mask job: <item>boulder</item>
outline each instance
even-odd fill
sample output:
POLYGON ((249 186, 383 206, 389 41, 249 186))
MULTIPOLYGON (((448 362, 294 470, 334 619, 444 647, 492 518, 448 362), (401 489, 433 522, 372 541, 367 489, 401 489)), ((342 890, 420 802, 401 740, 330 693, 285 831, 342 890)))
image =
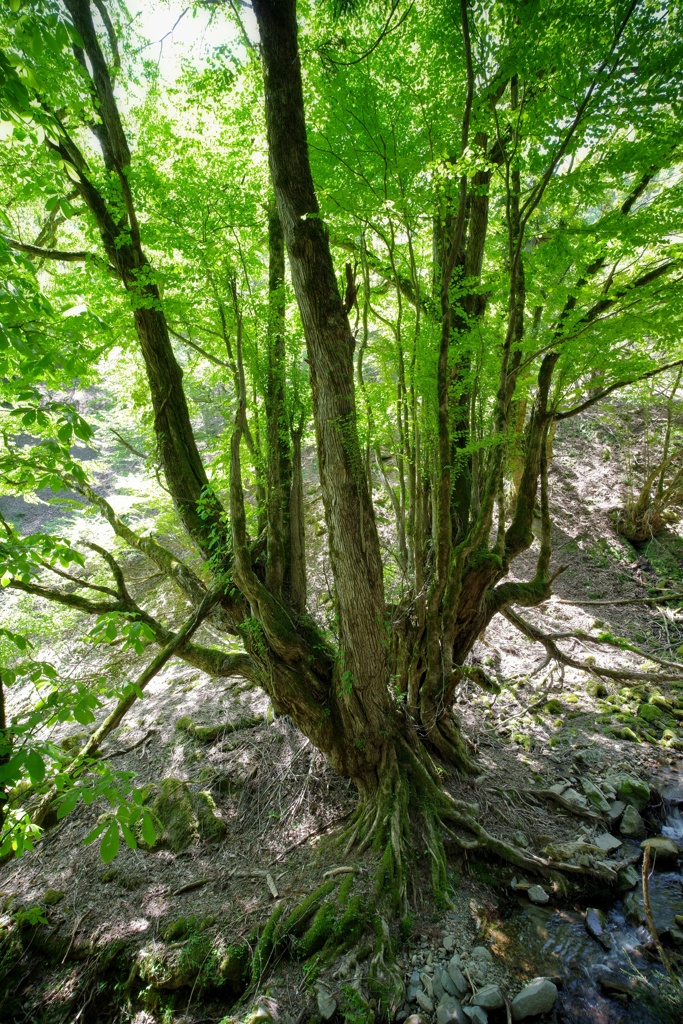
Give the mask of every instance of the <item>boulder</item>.
POLYGON ((472 1000, 472 1005, 476 1005, 488 1010, 494 1010, 504 1007, 504 999, 500 989, 496 984, 489 984, 477 991, 472 1000))
POLYGON ((645 839, 640 845, 643 850, 649 847, 652 863, 661 868, 674 866, 679 856, 679 850, 675 841, 668 837, 661 836, 645 839))
POLYGON ((514 1021, 519 1021, 542 1014, 550 1010, 554 1006, 557 996, 557 988, 552 982, 545 978, 536 978, 519 993, 513 1000, 511 1006, 511 1013, 514 1021))
POLYGON ((527 892, 527 896, 532 903, 539 905, 543 905, 548 903, 550 898, 549 896, 541 886, 537 885, 532 885, 527 892))
POLYGON ((623 815, 620 826, 620 833, 623 835, 636 838, 644 837, 646 833, 645 825, 639 812, 634 806, 629 804, 626 808, 623 815))
POLYGON ((626 804, 634 808, 639 812, 643 811, 649 802, 650 796, 650 790, 647 784, 634 777, 626 775, 620 775, 616 781, 616 789, 618 798, 626 804))
POLYGON ((463 1008, 465 1016, 474 1024, 488 1024, 488 1016, 486 1012, 482 1007, 475 1005, 471 1005, 463 1008))

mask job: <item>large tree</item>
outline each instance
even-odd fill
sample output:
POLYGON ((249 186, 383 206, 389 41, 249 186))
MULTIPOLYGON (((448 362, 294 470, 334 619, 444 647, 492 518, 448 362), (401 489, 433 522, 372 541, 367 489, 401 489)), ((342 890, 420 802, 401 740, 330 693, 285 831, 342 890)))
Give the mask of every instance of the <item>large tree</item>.
MULTIPOLYGON (((8 211, 6 246, 43 266, 87 265, 85 289, 97 287, 99 309, 110 305, 121 335, 134 336, 146 377, 154 458, 194 553, 185 560, 156 538, 139 534, 105 501, 69 448, 72 437, 42 391, 12 397, 26 416, 42 414, 43 442, 22 448, 6 434, 2 470, 11 487, 63 486, 101 512, 121 542, 149 558, 191 604, 187 632, 178 633, 131 596, 120 563, 100 548, 114 586, 60 590, 42 578, 71 548, 51 551, 7 525, 2 555, 5 584, 91 614, 125 614, 166 650, 220 678, 243 676, 260 687, 358 789, 359 805, 343 841, 379 853, 377 897, 395 911, 405 904, 417 833, 425 839, 434 889, 446 889, 443 831, 464 849, 487 849, 531 871, 581 873, 502 842, 481 827, 475 810, 440 783, 440 764, 476 773, 452 709, 463 679, 491 685, 467 657, 493 615, 506 614, 523 632, 531 629, 513 608, 541 604, 552 592, 549 468, 555 426, 612 391, 680 361, 680 248, 673 233, 680 214, 680 14, 648 2, 605 0, 553 8, 531 3, 414 5, 402 12, 378 2, 337 21, 326 10, 306 9, 306 48, 299 48, 296 0, 253 0, 259 39, 250 40, 242 24, 246 55, 235 71, 203 70, 192 83, 213 114, 203 125, 212 133, 236 74, 243 78, 242 108, 229 116, 209 155, 187 127, 137 109, 124 75, 131 56, 115 14, 102 0, 47 0, 2 16, 1 101, 34 183, 8 211), (332 629, 307 613, 301 440, 311 406, 334 588, 335 623, 332 629), (229 442, 208 469, 198 446, 178 351, 199 353, 229 391, 229 442), (241 133, 264 99, 272 200, 258 209, 259 171, 245 170, 241 133), (21 203, 47 192, 56 196, 45 229, 31 242, 19 237, 32 221, 21 203), (215 629, 240 639, 244 652, 233 653, 189 639, 205 614, 215 629), (394 512, 391 552, 383 556, 375 512, 383 490, 394 512), (74 202, 85 250, 59 247, 55 239, 74 202), (536 572, 528 582, 509 579, 513 560, 537 543, 536 572), (174 167, 162 166, 160 140, 176 154, 174 167), (287 302, 290 278, 300 320, 287 302), (232 187, 243 197, 224 205, 232 187), (297 349, 302 328, 307 361, 297 349)), ((28 356, 15 344, 15 372, 43 346, 46 365, 55 366, 55 327, 34 331, 22 321, 28 356)), ((62 387, 75 368, 64 360, 62 387)), ((609 882, 614 870, 594 869, 609 882)))

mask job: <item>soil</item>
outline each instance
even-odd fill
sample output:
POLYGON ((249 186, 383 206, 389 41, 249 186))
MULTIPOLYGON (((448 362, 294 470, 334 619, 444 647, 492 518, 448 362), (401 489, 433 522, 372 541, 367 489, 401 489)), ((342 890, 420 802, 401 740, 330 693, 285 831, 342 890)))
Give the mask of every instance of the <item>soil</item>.
MULTIPOLYGON (((172 778, 185 781, 193 793, 209 790, 227 830, 222 842, 194 842, 186 850, 122 848, 112 865, 102 864, 97 843, 82 845, 105 806, 79 804, 72 814, 45 832, 35 851, 0 868, 0 1019, 9 1022, 134 1021, 138 1024, 238 1020, 259 1000, 274 1020, 291 1023, 314 1019, 317 992, 298 964, 285 957, 272 964, 245 1006, 235 1002, 239 993, 187 984, 139 999, 139 986, 125 988, 137 950, 164 950, 169 923, 195 918, 190 927, 229 937, 230 943, 249 942, 281 902, 292 907, 321 884, 327 871, 352 866, 361 885, 370 875, 373 859, 348 860, 331 840, 354 808, 355 795, 287 718, 274 717, 266 696, 239 681, 227 685, 173 660, 153 682, 101 753, 119 770, 135 773, 137 786, 172 778), (19 908, 42 907, 48 923, 26 928, 20 958, 7 957, 8 940, 19 908), (189 717, 194 725, 219 726, 218 736, 205 743, 177 723, 189 717), (65 894, 57 903, 44 902, 49 889, 65 894), (232 726, 256 717, 258 724, 232 731, 232 726)), ((677 662, 683 639, 683 617, 668 604, 608 603, 646 598, 654 591, 683 589, 682 540, 674 528, 640 552, 618 537, 613 524, 625 471, 604 419, 586 414, 558 429, 551 471, 554 529, 554 568, 564 567, 549 602, 522 615, 546 632, 603 632, 632 642, 642 653, 593 645, 575 637, 559 642, 565 652, 587 664, 588 672, 544 664, 546 654, 499 615, 479 641, 472 656, 502 688, 495 695, 466 682, 458 692, 456 712, 483 773, 475 779, 446 778, 453 795, 478 803, 482 824, 511 843, 521 831, 534 851, 601 831, 596 821, 567 813, 533 793, 565 781, 579 787, 582 780, 625 770, 660 790, 683 775, 683 736, 680 717, 672 738, 656 732, 625 739, 623 716, 637 717, 637 706, 653 694, 680 703, 682 683, 631 684, 626 680, 599 679, 589 671, 591 663, 657 675, 649 654, 677 662)), ((465 953, 477 941, 491 942, 498 954, 492 976, 513 994, 543 966, 505 952, 500 911, 514 871, 500 863, 473 861, 453 851, 450 866, 453 906, 447 915, 432 904, 427 881, 417 880, 399 964, 410 974, 418 951, 438 945, 451 929, 465 953)), ((62 622, 61 642, 50 647, 50 658, 92 680, 104 670, 124 676, 132 670, 126 656, 81 642, 82 620, 76 615, 62 622)), ((309 455, 306 485, 311 580, 310 611, 323 620, 331 620, 330 585, 315 468, 309 455)), ((185 611, 140 558, 125 563, 134 588, 170 620, 181 621, 185 611)), ((48 504, 24 508, 30 529, 52 529, 65 524, 48 504)), ((324 976, 332 988, 363 974, 363 967, 344 959, 324 976)), ((141 466, 128 454, 108 480, 119 489, 127 471, 132 491, 141 466)), ((28 612, 26 599, 3 594, 3 617, 10 623, 28 612)), ((533 549, 515 562, 514 577, 530 578, 535 562, 533 549)), ((20 525, 18 499, 0 498, 2 513, 20 525)), ((151 517, 148 490, 137 506, 141 521, 151 517)), ((207 626, 196 637, 207 644, 219 640, 207 626)), ((11 693, 14 710, 29 695, 11 693)))

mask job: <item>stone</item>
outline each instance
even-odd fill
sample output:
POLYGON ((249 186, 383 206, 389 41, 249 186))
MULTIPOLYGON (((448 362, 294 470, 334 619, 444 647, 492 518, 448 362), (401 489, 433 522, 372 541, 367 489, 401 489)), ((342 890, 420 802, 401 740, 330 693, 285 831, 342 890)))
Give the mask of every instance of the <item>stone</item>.
POLYGON ((452 997, 456 996, 458 992, 447 970, 440 969, 440 980, 445 993, 452 997))
POLYGON ((511 1013, 514 1021, 519 1021, 542 1014, 550 1010, 554 1006, 557 996, 557 987, 546 978, 536 978, 519 993, 513 1000, 511 1006, 511 1013))
POLYGON ((612 824, 616 824, 622 816, 627 806, 628 805, 621 800, 618 799, 613 802, 610 805, 609 817, 612 824))
POLYGON ((643 811, 649 802, 650 798, 650 790, 647 784, 634 777, 626 775, 618 776, 616 783, 616 791, 619 799, 639 812, 643 811))
POLYGON ((587 933, 602 945, 605 950, 609 950, 613 947, 612 937, 603 929, 606 922, 605 915, 600 911, 594 908, 588 908, 584 920, 587 933))
POLYGON ((427 1024, 427 1019, 421 1014, 411 1014, 409 1017, 405 1018, 405 1024, 427 1024))
POLYGON ((662 868, 675 865, 679 855, 679 850, 675 841, 668 837, 661 836, 645 839, 640 845, 643 850, 650 848, 651 862, 655 865, 662 868))
POLYGON ((407 1002, 411 1003, 415 1003, 417 1000, 418 986, 410 984, 407 989, 406 998, 407 1002))
POLYGON ((404 1024, 409 1016, 408 1012, 402 1009, 397 1011, 394 1018, 395 1024, 404 1024))
POLYGON ((677 947, 683 947, 683 927, 681 927, 676 924, 672 924, 669 928, 669 934, 672 941, 677 947))
POLYGON ((605 853, 609 853, 618 849, 623 845, 622 841, 613 836, 609 833, 605 833, 595 838, 595 845, 605 853))
POLYGON ((516 831, 513 836, 514 843, 522 848, 526 848, 530 845, 528 837, 524 833, 520 831, 516 831))
POLYGON ((581 782, 583 792, 587 798, 589 803, 602 813, 609 814, 609 804, 600 790, 591 780, 584 778, 581 782))
POLYGON ((419 989, 417 993, 416 1000, 421 1009, 428 1013, 432 1013, 434 1009, 434 1004, 433 999, 428 996, 422 989, 419 989))
POLYGON ((618 887, 621 892, 624 892, 632 889, 640 883, 640 877, 633 865, 629 865, 618 873, 618 887))
POLYGON ((628 805, 625 810, 620 825, 620 833, 623 835, 636 838, 640 838, 645 836, 646 832, 645 826, 642 818, 637 809, 631 805, 628 805))
POLYGON ((188 732, 189 733, 193 732, 194 726, 193 719, 189 716, 183 716, 176 721, 175 728, 180 731, 188 732))
POLYGON ((475 1005, 471 1005, 463 1008, 466 1017, 475 1024, 488 1024, 488 1016, 486 1012, 482 1007, 475 1005))
POLYGON ((55 905, 62 901, 65 897, 65 892, 51 888, 48 888, 45 892, 42 899, 42 903, 47 906, 55 905))
POLYGON ((318 1011, 323 1020, 330 1020, 336 1012, 337 1008, 337 1001, 325 987, 320 983, 316 986, 318 1011))
POLYGON ((441 1000, 446 993, 441 981, 441 970, 435 972, 432 982, 432 994, 434 999, 438 1002, 441 1000))
POLYGON ((452 953, 455 947, 455 938, 452 934, 448 934, 443 937, 442 943, 443 947, 447 952, 452 953))
POLYGON ((527 892, 527 896, 532 903, 539 905, 543 905, 548 903, 550 898, 549 896, 541 886, 537 885, 532 885, 527 892))
POLYGON ((493 957, 489 949, 484 946, 477 946, 472 949, 470 956, 474 960, 483 961, 487 964, 493 963, 493 957))
POLYGON ((410 977, 410 985, 413 985, 417 987, 420 983, 420 972, 417 970, 413 970, 410 977))
POLYGON ((440 1002, 436 1012, 436 1018, 437 1024, 469 1024, 468 1019, 465 1015, 461 1004, 456 998, 449 996, 445 996, 440 1002))
POLYGON ((424 990, 431 1000, 433 999, 434 993, 433 987, 433 983, 431 977, 425 973, 420 974, 420 981, 424 990))
POLYGON ((460 961, 460 957, 454 956, 449 963, 448 968, 448 974, 456 991, 455 993, 458 997, 466 994, 468 990, 468 984, 463 975, 459 967, 460 961))
POLYGON ((602 989, 607 993, 632 994, 635 987, 635 982, 621 971, 604 969, 597 974, 597 980, 602 989))
POLYGON ((504 1007, 504 999, 500 989, 496 984, 489 984, 477 991, 472 1000, 472 1004, 488 1010, 494 1010, 504 1007))

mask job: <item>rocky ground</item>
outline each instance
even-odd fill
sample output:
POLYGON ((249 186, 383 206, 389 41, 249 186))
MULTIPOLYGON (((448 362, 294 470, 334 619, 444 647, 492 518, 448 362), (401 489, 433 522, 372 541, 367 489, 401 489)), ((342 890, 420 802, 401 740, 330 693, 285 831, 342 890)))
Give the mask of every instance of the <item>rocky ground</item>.
MULTIPOLYGON (((658 1024, 682 1019, 644 919, 640 865, 644 840, 662 837, 650 886, 653 915, 667 954, 680 967, 683 892, 678 847, 683 771, 683 686, 675 680, 683 631, 678 605, 648 598, 683 587, 682 541, 674 529, 638 553, 616 536, 613 521, 623 469, 614 444, 606 461, 604 425, 590 417, 567 428, 558 438, 552 471, 556 567, 564 566, 551 601, 523 616, 543 633, 562 634, 557 645, 584 668, 560 666, 502 617, 494 621, 473 654, 500 692, 494 693, 467 682, 458 693, 457 711, 482 771, 476 781, 445 777, 447 788, 476 804, 487 830, 543 856, 559 857, 579 870, 610 863, 620 882, 615 896, 597 882, 588 903, 575 898, 558 877, 538 881, 512 867, 450 852, 450 908, 434 907, 427 884, 417 879, 395 953, 405 986, 391 1007, 394 1020, 428 1024, 520 1020, 658 1024), (600 668, 641 674, 635 679, 603 676, 600 668)), ((226 687, 179 663, 170 663, 107 744, 102 754, 120 770, 134 773, 159 826, 155 846, 122 850, 111 865, 103 865, 96 845, 82 845, 104 807, 82 805, 47 831, 34 852, 0 868, 0 1019, 7 1022, 176 1024, 209 1021, 296 1024, 323 1019, 361 1024, 386 1017, 386 1006, 368 1001, 367 962, 352 951, 337 961, 301 971, 302 946, 288 945, 266 962, 258 986, 244 994, 244 970, 274 909, 287 912, 331 879, 353 878, 354 893, 371 884, 372 860, 343 857, 333 838, 354 807, 354 794, 288 720, 274 717, 265 696, 238 683, 226 687)), ((312 474, 307 485, 308 537, 311 554, 311 611, 324 619, 330 611, 320 497, 312 474)), ((51 648, 51 656, 88 679, 103 671, 102 650, 80 642, 82 623, 75 617, 60 620, 61 642, 51 648)), ((127 564, 133 585, 170 619, 184 617, 140 561, 127 564)), ((39 609, 4 596, 6 621, 33 617, 39 609)), ((533 550, 515 564, 515 575, 525 579, 535 559, 533 550)), ((53 737, 76 749, 84 736, 73 730, 53 737)), ((107 670, 125 675, 127 663, 123 656, 107 661, 107 670)), ((36 636, 52 636, 54 621, 34 622, 36 636)), ((199 639, 217 642, 208 626, 199 639)))

